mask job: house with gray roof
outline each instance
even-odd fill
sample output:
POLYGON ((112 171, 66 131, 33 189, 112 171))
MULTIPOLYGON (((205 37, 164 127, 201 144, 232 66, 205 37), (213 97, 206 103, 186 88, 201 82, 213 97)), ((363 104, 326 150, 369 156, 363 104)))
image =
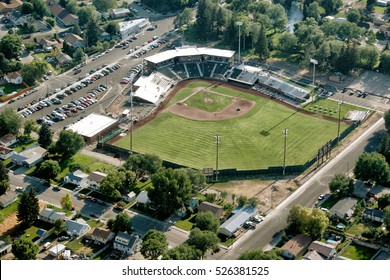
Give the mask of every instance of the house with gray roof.
POLYGON ((151 202, 150 201, 150 200, 148 196, 148 192, 145 190, 143 191, 141 191, 136 198, 137 204, 146 205, 151 202))
POLYGON ((258 213, 258 209, 251 206, 244 206, 234 211, 234 214, 220 226, 219 231, 220 233, 229 237, 234 235, 249 219, 253 217, 258 213))
POLYGON ((0 241, 0 257, 1 257, 11 252, 12 248, 12 244, 10 243, 6 243, 5 241, 1 240, 0 241))
POLYGON ((348 219, 352 216, 354 212, 355 206, 357 204, 358 200, 355 199, 350 197, 346 197, 338 201, 330 210, 331 217, 332 216, 336 216, 340 218, 341 219, 348 219))
POLYGON ((7 192, 0 196, 0 207, 4 208, 10 205, 17 200, 17 193, 13 191, 7 191, 7 192))
POLYGON ((302 260, 325 260, 325 258, 321 256, 318 252, 314 251, 309 251, 303 256, 302 260))
POLYGON ((70 33, 65 36, 64 41, 65 42, 73 48, 75 49, 79 48, 83 48, 87 45, 86 44, 85 40, 78 35, 71 33, 70 33))
POLYGON ((332 244, 326 243, 319 241, 313 241, 310 245, 308 249, 310 251, 315 251, 323 257, 324 259, 329 260, 329 259, 333 258, 336 253, 336 250, 337 244, 332 244))
POLYGON ((221 218, 223 214, 223 206, 214 204, 206 201, 203 201, 198 207, 198 212, 210 212, 215 216, 219 218, 221 218))
POLYGON ((51 224, 54 224, 56 220, 62 219, 65 220, 66 218, 66 213, 54 210, 54 209, 49 208, 45 208, 40 212, 39 217, 39 219, 43 221, 47 222, 51 224))
POLYGON ((12 134, 7 134, 0 137, 0 144, 1 144, 6 147, 8 147, 18 142, 18 140, 16 136, 12 134))
POLYGON ((100 228, 95 228, 92 233, 91 235, 91 239, 95 241, 97 241, 104 244, 108 244, 106 243, 110 241, 115 237, 115 234, 108 229, 100 228))
POLYGON ((118 250, 122 252, 127 255, 133 255, 138 249, 139 243, 140 245, 140 240, 139 236, 135 234, 130 235, 127 233, 119 231, 117 235, 114 240, 114 249, 118 250))
POLYGON ((43 161, 44 156, 46 156, 47 152, 47 150, 39 146, 34 146, 19 152, 21 153, 13 152, 15 153, 11 156, 12 162, 18 165, 30 168, 34 166, 38 163, 42 161, 43 161))
POLYGON ((0 159, 5 160, 9 158, 13 155, 14 152, 13 149, 0 145, 0 159))
POLYGON ((91 172, 87 178, 86 182, 90 187, 95 189, 99 189, 101 181, 106 177, 107 177, 107 174, 102 172, 94 171, 96 172, 91 172))
POLYGON ((67 65, 71 63, 72 61, 72 59, 68 54, 64 53, 60 53, 55 56, 55 60, 60 68, 61 67, 62 67, 67 65))
POLYGON ((374 221, 381 223, 385 222, 384 221, 384 212, 377 209, 369 208, 365 208, 363 212, 363 218, 374 221))
POLYGON ((71 220, 67 220, 66 223, 66 231, 68 235, 72 235, 79 236, 79 237, 83 235, 89 230, 90 230, 90 226, 86 223, 86 221, 80 218, 75 221, 71 220))
POLYGON ((86 184, 87 180, 88 174, 86 174, 80 170, 77 170, 72 173, 67 174, 63 179, 64 183, 68 183, 73 184, 78 186, 82 186, 86 184))
POLYGON ((78 16, 72 14, 64 8, 57 4, 53 4, 55 5, 49 5, 49 8, 52 14, 60 24, 67 27, 75 25, 77 22, 78 24, 78 16))

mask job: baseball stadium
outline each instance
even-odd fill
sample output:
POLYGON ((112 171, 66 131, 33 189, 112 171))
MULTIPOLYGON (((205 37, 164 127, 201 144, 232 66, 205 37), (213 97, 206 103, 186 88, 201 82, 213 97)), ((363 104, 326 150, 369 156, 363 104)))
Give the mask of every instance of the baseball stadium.
POLYGON ((248 170, 264 169, 275 166, 294 166, 306 163, 318 154, 319 149, 350 127, 351 123, 344 120, 340 122, 338 116, 345 116, 349 110, 346 106, 339 114, 337 104, 326 109, 328 114, 318 114, 317 108, 303 109, 303 105, 309 103, 310 90, 292 83, 261 68, 242 64, 234 65, 234 51, 203 47, 185 46, 162 52, 144 59, 144 75, 134 83, 134 91, 132 95, 132 102, 151 104, 156 107, 152 113, 144 119, 131 126, 131 133, 115 139, 109 144, 125 149, 130 149, 130 144, 134 153, 146 153, 155 154, 165 161, 177 165, 200 169, 213 168, 225 169, 248 170))

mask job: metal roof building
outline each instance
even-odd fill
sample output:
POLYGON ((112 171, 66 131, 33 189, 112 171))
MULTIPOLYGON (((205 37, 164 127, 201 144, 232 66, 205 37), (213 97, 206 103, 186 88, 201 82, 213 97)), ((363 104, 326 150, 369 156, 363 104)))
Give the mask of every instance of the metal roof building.
POLYGON ((258 209, 251 206, 245 206, 235 211, 234 215, 231 217, 221 225, 219 229, 220 233, 227 236, 231 236, 243 226, 245 222, 247 222, 250 218, 254 216, 258 213, 258 209))

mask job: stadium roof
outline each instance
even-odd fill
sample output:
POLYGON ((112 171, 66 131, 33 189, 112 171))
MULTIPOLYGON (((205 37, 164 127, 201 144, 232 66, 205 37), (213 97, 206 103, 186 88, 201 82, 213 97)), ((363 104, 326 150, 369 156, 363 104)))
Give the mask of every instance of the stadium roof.
POLYGON ((170 50, 145 58, 145 60, 149 61, 156 64, 164 61, 172 59, 176 57, 192 56, 199 55, 206 55, 222 57, 229 58, 233 57, 235 51, 226 50, 211 48, 204 47, 188 46, 178 47, 172 50, 170 50))
POLYGON ((83 119, 70 126, 67 130, 70 130, 76 132, 81 135, 85 137, 92 137, 96 135, 108 127, 112 125, 118 121, 109 117, 93 113, 83 119))
POLYGON ((171 80, 164 75, 160 73, 154 73, 149 76, 142 76, 133 84, 137 87, 139 87, 134 94, 134 96, 151 103, 156 104, 162 95, 163 95, 167 92, 172 85, 171 80))

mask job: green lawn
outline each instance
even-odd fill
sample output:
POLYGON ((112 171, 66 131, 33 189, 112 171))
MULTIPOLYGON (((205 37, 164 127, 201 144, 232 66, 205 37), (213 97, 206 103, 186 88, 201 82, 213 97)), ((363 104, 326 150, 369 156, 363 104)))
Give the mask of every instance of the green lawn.
POLYGON ((374 6, 374 12, 380 14, 384 15, 385 13, 386 7, 380 6, 374 6))
POLYGON ((289 62, 291 63, 295 63, 295 64, 299 62, 299 54, 293 54, 277 50, 274 50, 270 52, 270 56, 273 58, 277 58, 283 61, 289 62))
POLYGON ((184 230, 189 231, 191 230, 194 224, 194 219, 195 221, 196 214, 192 214, 190 217, 184 220, 180 220, 175 223, 175 226, 179 228, 184 230))
MULTIPOLYGON (((231 96, 236 96, 257 102, 255 106, 250 112, 237 118, 218 121, 196 121, 176 116, 168 112, 161 113, 154 120, 143 126, 134 130, 133 137, 133 147, 136 152, 155 154, 168 161, 195 168, 215 167, 216 147, 213 137, 218 133, 222 138, 219 148, 219 169, 234 168, 244 170, 265 168, 269 166, 281 166, 283 162, 283 146, 284 140, 282 134, 284 128, 288 129, 286 165, 292 165, 303 164, 315 155, 320 147, 328 140, 337 136, 337 118, 334 122, 302 114, 298 111, 265 98, 249 94, 219 85, 215 85, 209 89, 231 96)), ((129 147, 129 137, 124 137, 114 144, 124 148, 129 147)), ((345 129, 348 125, 342 124, 341 131, 345 129)), ((187 96, 188 90, 184 89, 187 96)), ((182 91, 177 94, 181 95, 182 91)))
POLYGON ((225 96, 206 91, 202 91, 194 95, 184 102, 189 106, 210 112, 216 112, 220 111, 227 106, 232 103, 232 98, 230 97, 225 96))
MULTIPOLYGON (((303 107, 306 109, 306 110, 320 114, 330 116, 335 118, 338 119, 338 108, 339 106, 337 101, 329 99, 317 98, 315 101, 310 103, 303 107)), ((367 109, 345 103, 340 104, 340 117, 342 120, 344 116, 351 110, 368 111, 367 109)))
POLYGON ((369 260, 374 256, 377 251, 376 249, 372 249, 367 247, 355 244, 351 244, 351 245, 347 247, 345 251, 343 252, 342 256, 355 260, 369 260))
POLYGON ((18 92, 26 88, 23 84, 18 85, 12 84, 6 84, 4 85, 0 85, 0 89, 3 90, 4 94, 7 95, 13 93, 14 91, 18 92))
POLYGON ((340 199, 341 198, 336 197, 333 195, 329 196, 323 203, 322 202, 320 206, 321 208, 325 208, 329 209, 333 207, 340 199))
POLYGON ((13 213, 15 213, 16 212, 18 208, 19 198, 18 199, 18 200, 13 203, 5 208, 1 209, 0 208, 0 213, 3 217, 4 219, 13 213))

